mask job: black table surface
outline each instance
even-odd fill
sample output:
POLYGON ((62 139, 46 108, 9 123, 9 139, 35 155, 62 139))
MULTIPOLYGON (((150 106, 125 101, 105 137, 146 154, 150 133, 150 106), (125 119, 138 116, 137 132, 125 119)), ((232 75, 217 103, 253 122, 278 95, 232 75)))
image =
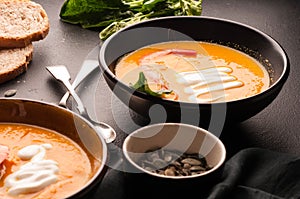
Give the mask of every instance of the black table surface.
MULTIPOLYGON (((258 147, 291 154, 300 155, 300 134, 298 131, 300 128, 300 108, 298 107, 300 102, 300 69, 298 69, 300 62, 300 1, 296 0, 203 0, 203 16, 208 16, 228 19, 247 24, 256 28, 268 34, 281 44, 288 55, 290 61, 291 69, 288 79, 278 97, 266 108, 258 114, 247 120, 231 127, 221 134, 221 138, 228 152, 228 158, 242 149, 250 147, 258 147)), ((53 78, 44 67, 51 65, 64 65, 68 67, 72 80, 74 79, 87 55, 99 44, 99 31, 83 29, 79 26, 65 23, 59 20, 59 12, 64 0, 49 1, 41 0, 35 0, 45 8, 50 20, 50 31, 47 37, 43 40, 34 43, 34 49, 33 60, 29 66, 28 71, 15 79, 0 85, 0 97, 4 97, 5 90, 16 89, 18 93, 12 98, 27 98, 57 104, 66 91, 63 86, 53 80, 53 78)), ((136 127, 130 127, 131 122, 127 122, 126 114, 115 114, 118 112, 126 112, 126 109, 118 99, 116 99, 103 80, 94 76, 89 78, 93 80, 87 80, 82 88, 85 91, 81 92, 82 97, 92 87, 99 99, 95 104, 97 117, 113 126, 119 132, 134 130, 136 127)), ((113 180, 110 179, 103 182, 102 186, 106 187, 111 186, 113 180)), ((104 198, 116 198, 116 196, 106 194, 104 198)), ((121 142, 122 138, 117 141, 121 142)))

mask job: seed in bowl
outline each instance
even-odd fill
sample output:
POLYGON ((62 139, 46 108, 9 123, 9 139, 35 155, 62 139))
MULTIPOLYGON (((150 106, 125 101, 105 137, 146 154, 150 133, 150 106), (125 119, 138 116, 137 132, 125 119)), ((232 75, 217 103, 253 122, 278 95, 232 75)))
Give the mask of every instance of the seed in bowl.
POLYGON ((152 150, 148 151, 140 158, 138 163, 142 168, 152 172, 160 175, 171 176, 188 176, 200 174, 209 170, 213 168, 212 166, 208 165, 206 160, 204 156, 200 154, 196 153, 183 153, 178 151, 172 150, 161 149, 157 150, 152 150))

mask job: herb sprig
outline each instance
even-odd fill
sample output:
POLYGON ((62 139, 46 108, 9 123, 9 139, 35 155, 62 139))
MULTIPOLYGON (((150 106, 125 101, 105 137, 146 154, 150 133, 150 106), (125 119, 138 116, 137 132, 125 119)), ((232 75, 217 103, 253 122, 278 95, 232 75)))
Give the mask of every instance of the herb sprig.
POLYGON ((166 90, 161 90, 156 92, 150 89, 148 82, 143 72, 140 72, 139 74, 139 78, 137 82, 133 85, 131 85, 131 87, 138 91, 143 92, 149 95, 151 95, 157 97, 161 97, 161 98, 165 96, 166 95, 170 94, 174 91, 166 90))
POLYGON ((199 15, 202 13, 202 0, 66 0, 62 6, 59 14, 62 21, 74 24, 79 24, 84 28, 100 28, 101 30, 99 36, 101 40, 105 40, 113 33, 131 24, 153 18, 167 16, 199 15))

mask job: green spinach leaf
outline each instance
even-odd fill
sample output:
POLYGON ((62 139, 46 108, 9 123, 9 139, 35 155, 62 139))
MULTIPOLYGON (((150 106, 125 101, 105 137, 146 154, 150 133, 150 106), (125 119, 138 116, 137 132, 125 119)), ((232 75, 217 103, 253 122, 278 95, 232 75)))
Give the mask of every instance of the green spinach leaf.
POLYGON ((101 40, 105 40, 112 34, 130 24, 157 17, 183 15, 201 15, 202 11, 202 0, 66 0, 62 6, 59 14, 62 21, 74 24, 79 24, 84 28, 100 28, 101 30, 99 36, 101 40))

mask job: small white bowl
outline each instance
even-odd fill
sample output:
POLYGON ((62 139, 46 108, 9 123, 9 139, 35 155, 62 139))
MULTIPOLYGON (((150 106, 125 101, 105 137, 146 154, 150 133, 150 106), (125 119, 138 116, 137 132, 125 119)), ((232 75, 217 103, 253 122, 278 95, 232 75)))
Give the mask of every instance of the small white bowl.
POLYGON ((156 177, 168 179, 183 179, 198 178, 202 176, 208 176, 221 168, 224 163, 226 156, 226 150, 223 144, 217 136, 202 128, 188 124, 178 123, 159 123, 140 128, 127 136, 123 144, 123 152, 125 157, 132 166, 138 170, 131 172, 133 173, 144 173, 156 177), (205 157, 207 164, 212 168, 199 174, 182 176, 172 176, 155 173, 144 168, 138 163, 147 151, 157 150, 158 149, 162 149, 170 151, 178 151, 183 154, 184 153, 192 154, 198 153, 205 157))

